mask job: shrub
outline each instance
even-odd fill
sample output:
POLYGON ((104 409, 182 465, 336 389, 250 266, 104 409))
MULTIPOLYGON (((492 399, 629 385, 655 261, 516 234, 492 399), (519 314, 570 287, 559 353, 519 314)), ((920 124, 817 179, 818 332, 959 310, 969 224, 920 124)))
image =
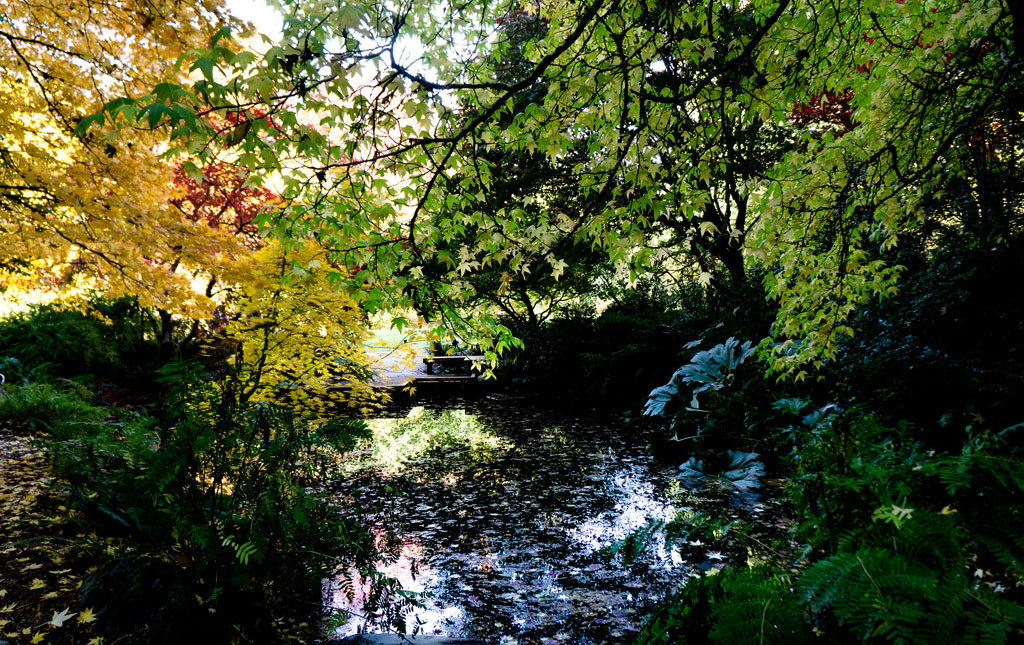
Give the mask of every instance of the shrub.
MULTIPOLYGON (((694 448, 706 452, 721 453, 737 445, 749 451, 758 448, 769 432, 771 415, 765 415, 769 389, 754 358, 755 350, 751 341, 741 342, 731 336, 722 343, 695 354, 688 363, 677 369, 667 384, 650 391, 644 410, 644 415, 667 417, 674 441, 690 441, 694 448)), ((686 347, 691 350, 699 341, 694 341, 686 347)))
POLYGON ((56 374, 65 376, 101 370, 112 366, 118 355, 117 341, 102 320, 77 310, 62 309, 53 305, 40 305, 0 321, 0 346, 4 347, 6 353, 29 365, 40 366, 46 365, 56 374))
MULTIPOLYGON (((107 424, 93 425, 51 443, 56 472, 71 485, 84 515, 107 530, 127 535, 134 548, 128 560, 102 568, 90 582, 90 589, 111 589, 114 580, 173 591, 182 611, 194 615, 195 602, 203 606, 206 617, 215 610, 219 626, 235 624, 245 637, 263 640, 268 618, 281 608, 306 611, 320 589, 320 581, 340 564, 374 580, 378 555, 372 535, 340 512, 315 486, 333 472, 334 454, 349 449, 367 430, 363 421, 316 422, 295 417, 285 408, 272 404, 239 401, 231 379, 214 381, 187 364, 172 363, 162 374, 170 388, 161 420, 125 412, 107 424), (181 589, 188 589, 187 599, 179 598, 181 589)), ((137 623, 138 599, 96 592, 102 599, 108 630, 133 632, 138 642, 174 641, 184 637, 179 625, 137 623)), ((190 627, 193 637, 208 636, 211 626, 203 622, 190 627)), ((175 618, 165 612, 145 610, 155 621, 175 618)), ((377 584, 378 603, 391 587, 377 584)))
POLYGON ((98 423, 104 416, 103 409, 89 405, 83 399, 86 394, 80 386, 69 381, 62 381, 59 385, 36 382, 7 383, 0 392, 0 423, 8 425, 17 430, 26 430, 34 432, 48 432, 58 437, 79 432, 83 426, 98 423))
POLYGON ((963 442, 962 427, 982 421, 990 428, 1006 427, 1024 418, 1024 352, 1024 292, 1006 287, 1024 280, 1024 244, 1018 239, 1004 248, 959 242, 952 247, 933 251, 928 256, 900 258, 913 268, 901 282, 898 295, 864 306, 851 322, 856 334, 841 344, 842 353, 830 369, 832 378, 839 386, 839 395, 852 398, 889 419, 906 419, 929 429, 931 446, 955 452, 963 442))
MULTIPOLYGON (((759 643, 766 623, 774 628, 794 616, 831 642, 1012 642, 1024 629, 1024 610, 1018 593, 1001 593, 1024 584, 1024 513, 1017 502, 1024 493, 1024 463, 1014 455, 1016 426, 997 433, 971 431, 960 454, 943 454, 921 448, 909 423, 890 427, 860 410, 842 411, 832 405, 810 410, 807 401, 788 399, 776 402, 777 411, 799 417, 799 422, 784 429, 779 438, 793 446, 787 494, 802 517, 795 534, 805 542, 812 561, 792 576, 781 570, 744 571, 692 582, 650 619, 641 642, 661 642, 675 634, 680 642, 744 642, 754 635, 759 643), (780 617, 774 612, 788 606, 780 617)), ((771 633, 800 642, 802 631, 789 630, 771 633)))

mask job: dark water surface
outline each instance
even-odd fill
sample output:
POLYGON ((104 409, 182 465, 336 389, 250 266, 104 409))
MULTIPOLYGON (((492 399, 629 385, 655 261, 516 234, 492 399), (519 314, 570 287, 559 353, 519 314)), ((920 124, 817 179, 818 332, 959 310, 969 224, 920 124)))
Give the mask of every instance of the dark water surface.
MULTIPOLYGON (((503 401, 482 401, 467 410, 412 410, 404 420, 374 420, 377 443, 349 463, 351 475, 336 486, 340 502, 378 532, 398 527, 401 543, 399 558, 381 570, 399 580, 405 589, 422 593, 419 606, 406 615, 408 632, 480 638, 493 643, 628 643, 642 625, 644 613, 690 577, 731 565, 745 565, 750 552, 724 532, 719 539, 666 540, 656 531, 645 551, 632 563, 601 551, 655 520, 665 521, 711 509, 722 518, 758 519, 767 505, 749 497, 743 504, 719 491, 690 492, 672 477, 678 470, 657 464, 649 453, 649 432, 607 417, 534 410, 503 401)), ((359 613, 358 600, 351 603, 337 584, 327 584, 324 599, 329 605, 359 613)), ((338 636, 379 629, 354 616, 337 631, 338 636)))

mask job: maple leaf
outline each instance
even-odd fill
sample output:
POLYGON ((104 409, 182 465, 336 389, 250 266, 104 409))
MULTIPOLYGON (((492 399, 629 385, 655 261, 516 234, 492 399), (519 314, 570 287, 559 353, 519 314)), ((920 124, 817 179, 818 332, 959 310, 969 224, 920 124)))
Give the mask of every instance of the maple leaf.
POLYGON ((94 611, 90 608, 85 608, 80 614, 78 618, 78 622, 85 624, 93 622, 97 619, 94 611))
POLYGON ((37 578, 33 580, 29 588, 31 590, 35 590, 45 588, 45 584, 42 580, 37 578))
POLYGON ((77 612, 69 613, 70 608, 68 607, 58 612, 54 612, 50 622, 50 624, 57 628, 62 627, 65 622, 76 615, 77 615, 77 612))
POLYGON ((35 644, 43 642, 45 637, 43 633, 37 631, 29 642, 35 644))

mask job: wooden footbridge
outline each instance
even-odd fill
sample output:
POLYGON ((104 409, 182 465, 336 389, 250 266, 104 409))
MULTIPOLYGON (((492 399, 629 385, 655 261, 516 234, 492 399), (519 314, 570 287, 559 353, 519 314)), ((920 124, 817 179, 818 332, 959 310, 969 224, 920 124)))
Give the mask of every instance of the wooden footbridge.
MULTIPOLYGON (((372 388, 385 390, 415 388, 440 384, 454 384, 469 385, 481 381, 483 355, 459 355, 433 355, 423 356, 421 360, 424 367, 403 369, 385 366, 377 371, 377 377, 371 382, 372 388)), ((331 388, 341 390, 347 389, 351 386, 346 383, 341 383, 331 388)))

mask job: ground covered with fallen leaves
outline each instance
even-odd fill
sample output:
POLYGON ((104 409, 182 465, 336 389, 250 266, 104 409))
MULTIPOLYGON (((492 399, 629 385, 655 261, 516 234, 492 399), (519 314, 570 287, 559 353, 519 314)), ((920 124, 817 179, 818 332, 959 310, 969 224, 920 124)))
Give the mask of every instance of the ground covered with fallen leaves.
POLYGON ((67 493, 50 479, 47 457, 39 442, 40 436, 0 426, 0 642, 17 643, 84 643, 100 645, 104 640, 92 633, 95 617, 90 608, 79 608, 78 588, 82 579, 94 565, 96 553, 106 547, 95 537, 82 532, 65 503, 67 493))
MULTIPOLYGON (((376 531, 398 530, 402 547, 398 558, 383 570, 420 595, 421 606, 407 616, 409 632, 481 638, 493 643, 627 643, 641 627, 645 613, 687 579, 760 558, 787 557, 786 522, 778 504, 767 495, 743 494, 714 485, 688 489, 674 477, 678 470, 655 463, 648 444, 651 430, 601 416, 536 410, 514 402, 484 401, 465 410, 413 410, 406 419, 375 420, 376 445, 353 457, 352 475, 336 485, 337 498, 376 531), (694 520, 679 536, 666 540, 658 524, 682 517, 694 520), (623 539, 635 536, 633 558, 624 554, 623 539)), ((324 593, 330 605, 359 614, 358 595, 351 601, 352 584, 341 575, 324 593)), ((355 615, 337 631, 341 635, 375 627, 355 615)))

